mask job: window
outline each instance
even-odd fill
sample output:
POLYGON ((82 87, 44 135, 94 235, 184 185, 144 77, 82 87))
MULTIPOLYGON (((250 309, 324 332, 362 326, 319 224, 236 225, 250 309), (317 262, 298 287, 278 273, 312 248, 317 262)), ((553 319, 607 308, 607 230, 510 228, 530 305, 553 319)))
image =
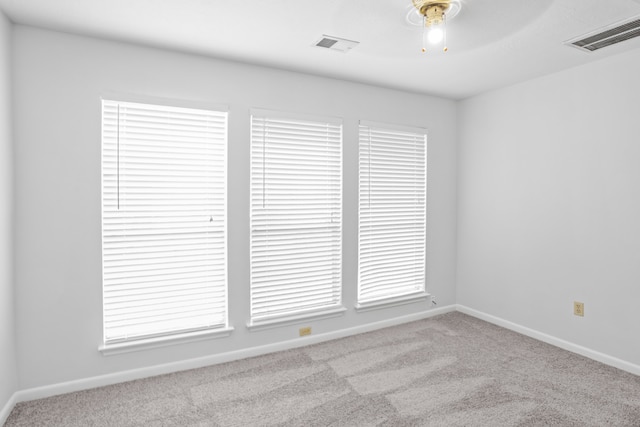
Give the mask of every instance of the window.
POLYGON ((425 287, 426 231, 426 131, 418 129, 407 129, 389 125, 361 122, 359 129, 359 254, 358 277, 358 308, 392 303, 426 297, 425 287))
POLYGON ((227 328, 226 187, 227 112, 103 100, 102 105, 102 211, 104 347, 143 340, 161 340, 177 336, 200 336, 204 333, 227 328))
POLYGON ((339 308, 341 301, 341 150, 342 128, 339 120, 298 118, 273 112, 252 111, 251 125, 251 326, 266 322, 339 308))

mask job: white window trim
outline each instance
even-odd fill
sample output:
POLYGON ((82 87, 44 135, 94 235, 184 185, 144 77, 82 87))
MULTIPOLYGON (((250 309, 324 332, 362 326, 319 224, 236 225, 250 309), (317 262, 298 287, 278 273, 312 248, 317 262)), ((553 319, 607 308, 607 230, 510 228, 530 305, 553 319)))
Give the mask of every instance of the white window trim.
POLYGON ((233 327, 225 327, 227 328, 209 329, 178 334, 160 336, 156 337, 124 342, 106 344, 100 345, 98 349, 103 356, 108 356, 151 349, 175 345, 195 342, 226 337, 230 336, 234 329, 233 327))
POLYGON ((301 323, 303 321, 308 322, 321 320, 343 316, 347 310, 343 305, 334 308, 301 313, 294 315, 277 318, 272 318, 250 322, 247 323, 247 329, 253 332, 301 323))
POLYGON ((428 134, 428 129, 423 127, 406 125, 393 124, 381 122, 366 120, 361 120, 358 122, 358 126, 364 126, 383 129, 388 130, 395 130, 400 132, 404 132, 420 134, 428 134))
POLYGON ((416 303, 430 300, 430 294, 426 292, 421 292, 416 294, 412 294, 394 298, 389 298, 363 303, 356 303, 354 307, 357 312, 363 312, 375 310, 416 303))
POLYGON ((343 125, 344 121, 341 117, 328 115, 300 113, 298 112, 289 112, 277 110, 273 110, 258 108, 251 108, 249 112, 250 116, 267 116, 271 118, 282 119, 286 119, 306 121, 311 121, 324 122, 339 125, 343 125))
POLYGON ((101 93, 100 100, 112 100, 120 102, 126 102, 147 104, 151 104, 168 107, 189 108, 194 109, 213 110, 219 112, 224 112, 229 113, 230 109, 229 104, 195 100, 189 99, 181 99, 167 98, 144 95, 106 91, 101 93))

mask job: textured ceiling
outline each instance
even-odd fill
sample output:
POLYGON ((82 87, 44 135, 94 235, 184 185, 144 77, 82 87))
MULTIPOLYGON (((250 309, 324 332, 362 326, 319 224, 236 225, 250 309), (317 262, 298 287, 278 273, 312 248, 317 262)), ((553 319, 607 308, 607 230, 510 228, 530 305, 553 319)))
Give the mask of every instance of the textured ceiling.
POLYGON ((448 53, 433 49, 426 53, 421 53, 421 28, 408 24, 407 15, 412 11, 411 0, 267 0, 0 0, 0 7, 13 22, 67 32, 142 44, 246 62, 457 99, 461 99, 493 89, 596 60, 624 51, 636 49, 640 55, 640 37, 593 53, 586 53, 564 45, 565 41, 640 14, 640 1, 633 0, 462 0, 462 9, 456 18, 448 22, 448 53), (324 34, 359 41, 359 45, 347 54, 312 46, 324 34))

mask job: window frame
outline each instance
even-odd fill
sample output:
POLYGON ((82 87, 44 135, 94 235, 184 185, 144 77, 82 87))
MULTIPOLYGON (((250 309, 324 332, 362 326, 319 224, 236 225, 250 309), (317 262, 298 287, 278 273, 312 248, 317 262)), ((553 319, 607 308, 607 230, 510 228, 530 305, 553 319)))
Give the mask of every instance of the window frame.
MULTIPOLYGON (((427 210, 427 200, 428 196, 427 187, 428 157, 427 153, 428 143, 428 132, 426 128, 399 125, 362 120, 358 124, 358 259, 356 301, 355 309, 359 312, 384 308, 429 300, 430 296, 426 290, 427 210), (363 232, 363 211, 362 207, 363 199, 363 152, 363 128, 369 128, 369 146, 367 171, 368 175, 367 185, 370 185, 371 163, 371 154, 370 149, 372 129, 380 132, 389 133, 406 134, 411 134, 424 138, 424 177, 423 192, 424 225, 422 230, 424 237, 422 244, 424 261, 423 266, 422 283, 420 288, 410 292, 399 293, 367 299, 362 297, 363 277, 363 240, 366 233, 363 232)), ((369 186, 369 193, 367 197, 371 197, 369 186)))
MULTIPOLYGON (((228 256, 228 222, 227 218, 228 196, 228 142, 229 114, 227 106, 177 100, 170 100, 157 98, 132 96, 119 94, 105 94, 101 99, 101 215, 102 263, 102 322, 103 332, 102 343, 98 349, 104 355, 117 354, 182 343, 229 336, 234 329, 229 323, 228 256), (171 114, 175 114, 179 111, 189 111, 204 113, 210 113, 219 118, 224 116, 224 125, 215 129, 224 134, 222 141, 216 140, 211 136, 210 143, 217 144, 216 149, 223 149, 222 160, 218 159, 215 161, 223 166, 223 170, 217 173, 223 177, 220 181, 223 196, 222 203, 216 204, 217 208, 222 211, 221 215, 216 215, 216 224, 222 224, 223 235, 222 266, 224 281, 224 309, 223 313, 224 321, 205 327, 177 329, 170 331, 142 335, 127 339, 108 339, 106 330, 105 287, 105 241, 105 149, 105 104, 136 105, 164 110, 174 110, 171 114)), ((121 118, 116 118, 119 127, 121 118)), ((118 156, 118 166, 120 161, 118 156)))
MULTIPOLYGON (((343 123, 342 118, 262 109, 250 109, 250 157, 251 161, 250 182, 250 254, 249 319, 247 323, 247 328, 252 331, 259 330, 296 323, 303 319, 308 320, 319 320, 343 315, 346 310, 342 303, 343 294, 342 289, 343 272, 342 263, 343 228, 343 158, 344 145, 343 132, 343 123), (320 307, 263 316, 255 316, 254 311, 254 230, 256 225, 254 221, 254 205, 255 201, 252 195, 254 191, 254 180, 257 173, 254 169, 254 151, 260 142, 254 140, 256 121, 256 116, 264 120, 307 123, 338 126, 339 136, 337 141, 339 157, 338 162, 338 176, 333 178, 337 181, 337 194, 335 199, 339 205, 339 219, 337 227, 339 233, 338 242, 336 247, 338 252, 335 258, 339 266, 338 271, 338 280, 334 287, 338 292, 338 298, 336 303, 320 307)), ((266 141, 262 140, 262 145, 266 141)))

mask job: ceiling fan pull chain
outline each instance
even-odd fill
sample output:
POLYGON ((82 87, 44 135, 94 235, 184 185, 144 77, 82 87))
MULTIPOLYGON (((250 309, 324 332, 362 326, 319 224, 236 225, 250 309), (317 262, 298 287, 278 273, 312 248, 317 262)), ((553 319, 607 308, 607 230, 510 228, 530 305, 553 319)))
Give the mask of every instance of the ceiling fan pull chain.
POLYGON ((448 51, 447 42, 447 21, 446 14, 447 13, 443 14, 443 51, 446 52, 448 51))
POLYGON ((422 52, 424 53, 426 52, 426 48, 427 28, 427 19, 425 14, 423 17, 422 36, 422 52))

